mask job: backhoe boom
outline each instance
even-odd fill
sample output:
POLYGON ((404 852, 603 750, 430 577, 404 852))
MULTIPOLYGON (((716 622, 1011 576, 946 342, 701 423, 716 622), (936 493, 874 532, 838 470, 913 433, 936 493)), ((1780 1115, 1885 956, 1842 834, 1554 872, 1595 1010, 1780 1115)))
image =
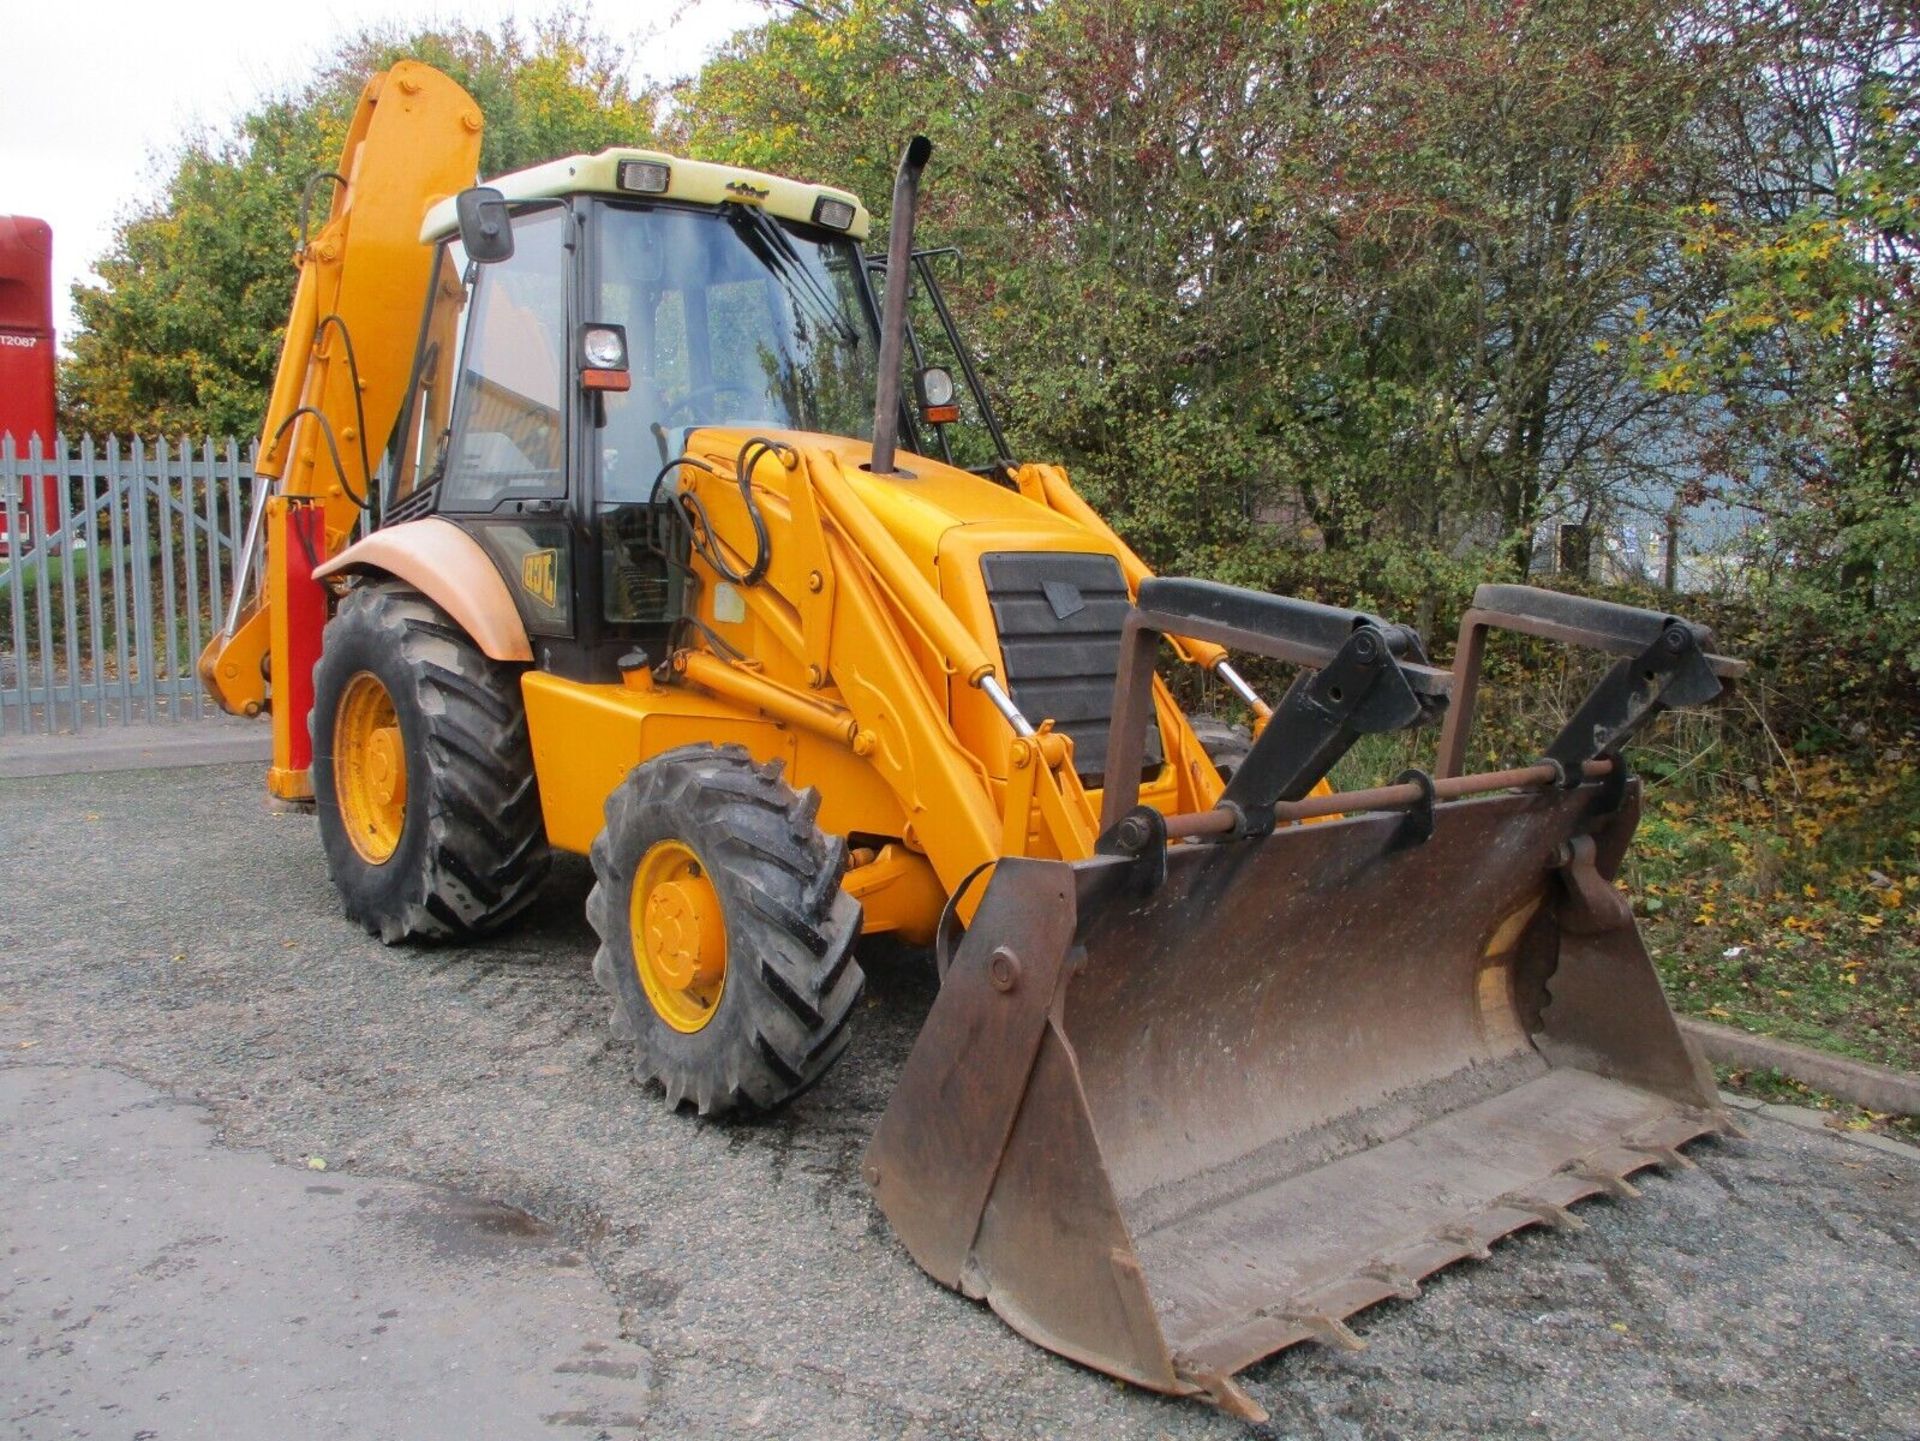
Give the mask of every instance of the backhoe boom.
POLYGON ((311 800, 310 679, 328 609, 313 570, 344 547, 375 500, 378 459, 406 396, 422 308, 433 273, 432 256, 419 242, 423 218, 434 203, 473 182, 483 133, 480 111, 459 86, 431 67, 404 60, 367 83, 350 122, 338 171, 313 176, 303 200, 303 224, 318 196, 325 196, 324 220, 297 248, 298 283, 259 446, 255 472, 275 482, 263 499, 265 559, 261 587, 199 658, 200 676, 215 700, 231 713, 256 714, 271 703, 275 741, 270 790, 283 800, 311 800))

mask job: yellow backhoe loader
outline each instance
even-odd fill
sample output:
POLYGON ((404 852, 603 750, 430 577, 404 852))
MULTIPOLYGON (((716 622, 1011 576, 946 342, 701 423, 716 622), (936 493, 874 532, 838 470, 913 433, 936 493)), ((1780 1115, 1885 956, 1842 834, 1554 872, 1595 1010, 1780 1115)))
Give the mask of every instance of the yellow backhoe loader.
POLYGON ((1524 1225, 1577 1226, 1571 1206, 1727 1124, 1708 1073, 1677 1030, 1614 877, 1638 812, 1621 747, 1661 707, 1706 703, 1739 668, 1683 619, 1511 586, 1482 588, 1449 671, 1433 666, 1417 633, 1382 617, 1150 573, 1056 468, 1013 458, 912 228, 926 141, 905 147, 884 259, 863 254, 868 212, 844 191, 632 148, 566 158, 474 187, 483 118, 464 91, 427 66, 402 62, 367 85, 338 169, 310 187, 296 297, 261 445, 257 576, 200 662, 205 684, 229 711, 273 717, 272 794, 312 805, 345 913, 387 942, 458 938, 502 927, 533 900, 554 848, 592 856, 596 975, 644 1073, 701 1114, 778 1105, 818 1079, 848 1044, 862 930, 936 944, 943 983, 867 1154, 866 1179, 915 1260, 1046 1347, 1144 1386, 1259 1415, 1234 1373, 1300 1339, 1357 1344, 1342 1319, 1524 1225), (1485 636, 1504 628, 1600 649, 1618 660, 1538 762, 1486 775, 1461 771, 1485 636), (1327 773, 1359 737, 1441 723, 1436 769, 1332 796, 1327 773), (1255 738, 1187 718, 1154 668, 1162 652, 1215 675, 1255 719, 1255 738), (1230 649, 1298 668, 1271 708, 1233 670, 1230 649), (935 320, 909 326, 910 288, 935 320))

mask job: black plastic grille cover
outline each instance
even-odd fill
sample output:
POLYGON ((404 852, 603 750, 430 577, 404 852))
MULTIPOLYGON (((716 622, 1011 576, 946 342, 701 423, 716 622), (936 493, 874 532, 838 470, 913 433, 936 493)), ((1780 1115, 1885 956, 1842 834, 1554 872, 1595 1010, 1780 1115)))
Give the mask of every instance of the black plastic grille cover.
MULTIPOLYGON (((1046 718, 1074 741, 1076 769, 1085 785, 1102 785, 1122 627, 1131 605, 1120 565, 1112 555, 1047 552, 1001 552, 982 555, 981 566, 1004 661, 1007 687, 1016 706, 1036 725, 1046 718)), ((1157 727, 1150 722, 1144 760, 1150 770, 1163 761, 1157 727)))

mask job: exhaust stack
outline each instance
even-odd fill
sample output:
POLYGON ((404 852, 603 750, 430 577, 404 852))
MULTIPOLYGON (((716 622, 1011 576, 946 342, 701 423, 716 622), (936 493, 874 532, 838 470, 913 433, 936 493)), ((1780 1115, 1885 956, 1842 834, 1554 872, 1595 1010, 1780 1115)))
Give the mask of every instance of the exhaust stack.
POLYGON ((901 366, 905 343, 915 212, 920 178, 932 151, 931 142, 923 135, 916 135, 905 145, 893 188, 887 268, 888 284, 883 307, 870 470, 876 474, 893 474, 898 437, 901 396, 901 366))

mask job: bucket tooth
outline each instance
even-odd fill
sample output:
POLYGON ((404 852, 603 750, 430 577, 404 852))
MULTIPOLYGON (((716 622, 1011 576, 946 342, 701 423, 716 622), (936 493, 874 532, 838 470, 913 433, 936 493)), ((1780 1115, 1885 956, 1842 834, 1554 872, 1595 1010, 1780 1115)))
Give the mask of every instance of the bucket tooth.
POLYGON ((1576 1232, 1588 1230, 1588 1224, 1565 1206, 1555 1202, 1533 1197, 1509 1195, 1499 1199, 1497 1205, 1532 1214, 1554 1229, 1576 1232))
POLYGON ((1622 1175, 1612 1170, 1588 1161, 1576 1161, 1565 1167, 1566 1173, 1600 1188, 1620 1199, 1638 1198, 1642 1193, 1640 1189, 1622 1175))
POLYGON ((1627 1149, 1637 1154, 1647 1156, 1663 1167, 1678 1170, 1696 1170, 1698 1165, 1675 1146, 1653 1143, 1627 1141, 1623 1143, 1627 1149))
POLYGON ((1314 1339, 1334 1349, 1352 1353, 1364 1352, 1369 1344, 1345 1324, 1344 1320, 1321 1310, 1307 1310, 1293 1309, 1273 1312, 1280 1319, 1309 1331, 1314 1339))
POLYGON ((1490 1242, 1478 1233, 1471 1224, 1463 1222, 1434 1232, 1437 1239, 1462 1247, 1471 1258, 1483 1261, 1491 1258, 1490 1242))
POLYGON ((1404 1269, 1384 1260, 1377 1260, 1357 1273, 1362 1278, 1377 1281, 1390 1287, 1395 1297, 1404 1301, 1417 1300, 1423 1292, 1418 1281, 1404 1269))
POLYGON ((1177 1373, 1180 1380, 1193 1387, 1209 1401, 1226 1413, 1250 1425, 1260 1425, 1269 1420, 1269 1414, 1231 1375, 1217 1371, 1190 1371, 1182 1367, 1177 1373))

